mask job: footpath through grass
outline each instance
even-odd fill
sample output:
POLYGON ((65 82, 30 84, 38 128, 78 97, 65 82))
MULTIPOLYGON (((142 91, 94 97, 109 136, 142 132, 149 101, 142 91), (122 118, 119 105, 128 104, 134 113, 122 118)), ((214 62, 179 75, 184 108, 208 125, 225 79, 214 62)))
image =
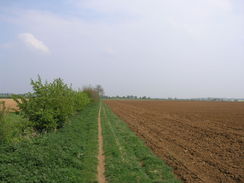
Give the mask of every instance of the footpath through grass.
POLYGON ((98 148, 97 133, 98 133, 97 124, 98 104, 91 104, 84 109, 81 113, 73 117, 70 122, 65 125, 65 127, 53 133, 48 133, 38 137, 23 141, 14 145, 10 145, 4 144, 0 146, 0 183, 55 183, 59 182, 66 183, 87 183, 96 182, 97 166, 97 153, 98 148))
POLYGON ((144 142, 137 137, 129 128, 126 123, 120 120, 107 106, 108 105, 103 104, 101 114, 101 119, 102 123, 104 144, 105 160, 105 170, 106 180, 111 183, 178 183, 180 182, 174 175, 169 167, 160 159, 153 154, 149 148, 145 146, 144 142))

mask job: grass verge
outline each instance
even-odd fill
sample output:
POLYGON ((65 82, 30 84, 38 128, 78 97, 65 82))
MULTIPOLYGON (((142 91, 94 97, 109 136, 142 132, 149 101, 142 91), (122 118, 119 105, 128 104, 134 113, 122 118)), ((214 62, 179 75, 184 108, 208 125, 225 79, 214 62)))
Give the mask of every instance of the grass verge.
POLYGON ((4 143, 10 144, 11 143, 17 143, 25 139, 29 138, 34 135, 35 135, 34 131, 32 127, 32 122, 29 121, 21 116, 14 113, 6 113, 2 119, 0 121, 0 145, 4 143))
POLYGON ((59 182, 66 183, 89 183, 96 182, 97 166, 97 152, 98 148, 97 135, 97 122, 98 104, 91 104, 84 109, 81 113, 73 117, 70 122, 65 125, 65 127, 57 131, 58 132, 44 134, 40 136, 26 140, 16 144, 2 144, 0 147, 0 183, 54 183, 59 182))
POLYGON ((126 123, 121 120, 109 109, 107 105, 103 104, 101 114, 101 118, 103 130, 104 145, 105 159, 105 173, 107 181, 113 183, 137 183, 135 182, 144 183, 178 183, 180 182, 175 176, 172 171, 164 162, 151 152, 149 148, 145 146, 144 142, 135 135, 129 128, 126 123))

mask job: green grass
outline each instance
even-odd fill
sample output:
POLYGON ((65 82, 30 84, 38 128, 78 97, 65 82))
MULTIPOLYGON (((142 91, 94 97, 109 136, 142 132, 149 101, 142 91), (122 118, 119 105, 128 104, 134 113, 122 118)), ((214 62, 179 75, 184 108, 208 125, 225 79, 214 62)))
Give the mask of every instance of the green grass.
POLYGON ((105 159, 105 173, 107 181, 113 183, 174 183, 178 183, 180 182, 174 175, 169 167, 160 159, 153 154, 149 148, 145 146, 144 142, 140 139, 128 128, 127 124, 122 121, 104 104, 101 111, 101 118, 102 122, 104 143, 105 159))
POLYGON ((19 115, 12 113, 9 112, 5 105, 5 102, 0 101, 0 145, 6 143, 17 143, 24 139, 25 139, 31 136, 33 132, 32 123, 28 120, 19 115))
POLYGON ((97 155, 98 151, 97 132, 97 124, 98 104, 91 104, 84 109, 80 114, 75 116, 61 129, 56 132, 44 134, 37 137, 22 141, 20 143, 10 144, 2 144, 0 147, 0 183, 55 183, 59 182, 66 183, 92 183, 97 182, 96 178, 97 170, 97 155))
POLYGON ((21 116, 14 113, 5 113, 3 118, 1 118, 0 123, 0 144, 5 143, 17 143, 23 140, 24 139, 29 138, 33 133, 32 123, 26 119, 21 116))

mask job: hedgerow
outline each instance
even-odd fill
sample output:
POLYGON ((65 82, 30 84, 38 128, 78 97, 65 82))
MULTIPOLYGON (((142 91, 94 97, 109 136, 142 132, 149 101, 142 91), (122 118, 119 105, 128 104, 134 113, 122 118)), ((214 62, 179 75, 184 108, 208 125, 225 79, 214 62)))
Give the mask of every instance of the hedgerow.
POLYGON ((87 86, 83 88, 83 92, 85 92, 91 100, 93 102, 99 102, 101 97, 103 97, 104 93, 104 91, 101 85, 97 85, 96 87, 87 86))
POLYGON ((15 95, 14 94, 13 98, 17 103, 20 110, 20 113, 33 122, 33 127, 37 130, 41 132, 46 131, 50 131, 59 128, 63 127, 68 118, 77 111, 81 111, 91 100, 88 96, 86 92, 80 91, 76 91, 63 82, 63 80, 59 78, 54 80, 53 82, 42 82, 42 81, 39 75, 37 81, 31 80, 31 84, 34 92, 27 93, 25 96, 15 95))
POLYGON ((76 110, 76 111, 80 112, 85 106, 91 102, 91 98, 89 98, 89 96, 83 91, 77 91, 79 92, 74 92, 74 106, 76 110))

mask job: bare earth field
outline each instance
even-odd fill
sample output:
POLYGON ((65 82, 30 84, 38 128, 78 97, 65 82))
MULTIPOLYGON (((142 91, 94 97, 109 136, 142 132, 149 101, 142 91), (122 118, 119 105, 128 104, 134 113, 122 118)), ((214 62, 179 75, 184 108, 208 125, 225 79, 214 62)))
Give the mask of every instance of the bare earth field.
POLYGON ((240 102, 209 102, 187 101, 153 101, 119 100, 106 100, 105 103, 109 105, 114 113, 115 113, 127 123, 131 129, 137 133, 155 153, 167 162, 174 170, 175 174, 181 178, 184 182, 191 183, 231 183, 244 182, 244 103, 240 102))
POLYGON ((15 111, 19 109, 18 108, 16 102, 12 99, 0 99, 0 102, 3 101, 5 102, 5 106, 11 111, 15 111))

